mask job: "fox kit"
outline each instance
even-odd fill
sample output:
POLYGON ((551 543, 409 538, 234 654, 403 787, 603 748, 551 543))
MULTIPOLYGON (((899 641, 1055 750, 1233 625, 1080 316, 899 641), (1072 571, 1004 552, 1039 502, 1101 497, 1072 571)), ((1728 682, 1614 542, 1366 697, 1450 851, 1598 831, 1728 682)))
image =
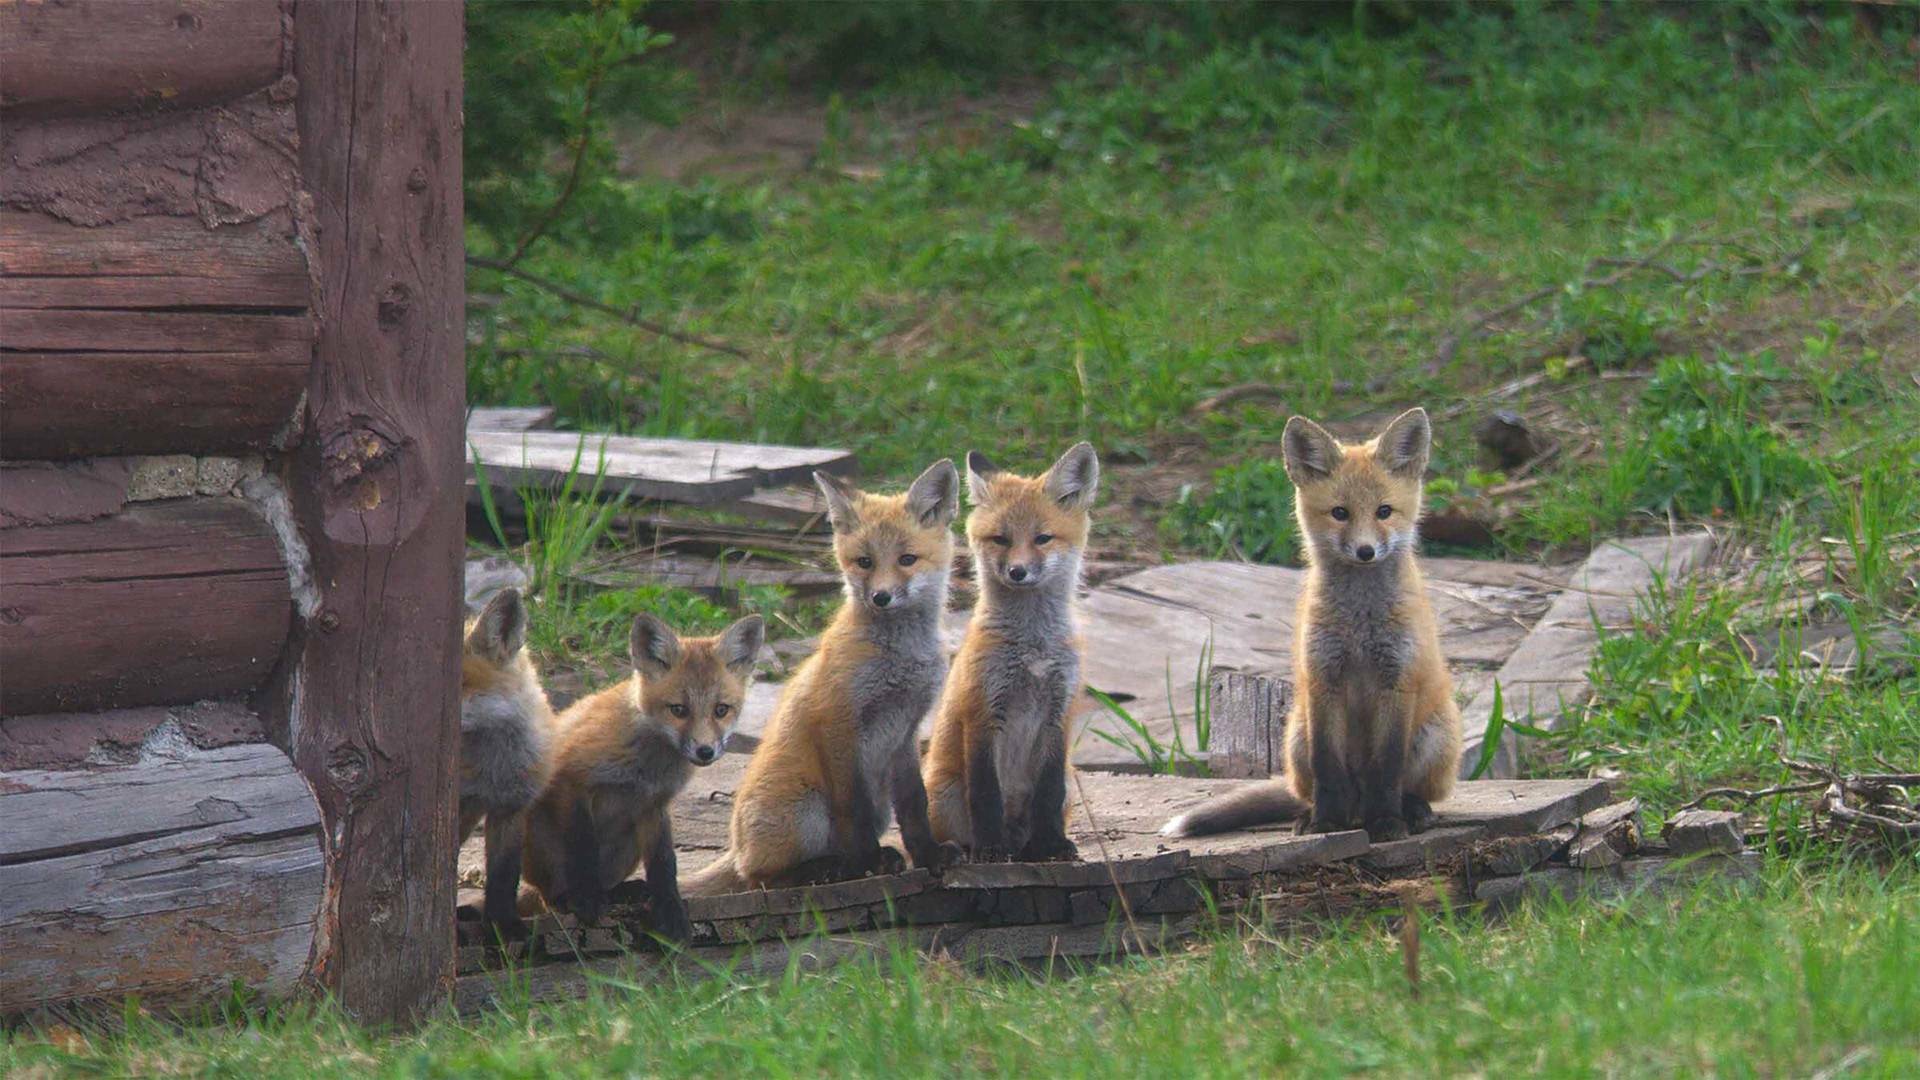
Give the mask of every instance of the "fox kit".
POLYGON ((463 844, 485 818, 486 885, 483 915, 495 932, 505 937, 523 936, 524 927, 515 911, 526 811, 547 784, 552 766, 553 715, 525 646, 528 613, 519 591, 511 588, 497 593, 465 630, 461 679, 460 840, 463 844))
POLYGON ((678 882, 668 805, 689 780, 693 770, 719 759, 739 718, 765 629, 758 614, 739 620, 717 637, 681 639, 659 618, 642 613, 633 624, 629 643, 634 675, 619 684, 577 702, 562 714, 554 779, 531 813, 526 850, 527 879, 551 909, 569 910, 585 924, 600 919, 608 893, 644 861, 655 933, 670 941, 685 941, 690 929, 678 882))
POLYGON ((1081 689, 1081 655, 1075 613, 1075 598, 1099 471, 1094 448, 1083 442, 1070 449, 1043 475, 1033 479, 999 471, 978 451, 968 454, 968 482, 973 508, 966 525, 979 588, 976 609, 945 689, 924 767, 934 837, 967 848, 976 861, 1074 860, 1078 852, 1065 833, 1065 786, 1068 763, 1067 708, 1081 689))
POLYGON ((1319 426, 1301 417, 1290 418, 1283 435, 1284 466, 1296 488, 1296 509, 1309 566, 1297 611, 1293 669, 1298 693, 1285 729, 1286 778, 1216 799, 1170 821, 1162 832, 1172 836, 1205 834, 1308 815, 1305 829, 1319 833, 1363 826, 1374 840, 1395 839, 1425 829, 1432 817, 1431 803, 1444 799, 1453 787, 1461 751, 1460 720, 1414 550, 1424 471, 1430 448, 1430 425, 1425 410, 1415 408, 1400 416, 1368 444, 1341 445, 1319 426))
POLYGON ((750 888, 809 883, 901 869, 901 855, 878 842, 891 817, 897 817, 908 852, 916 865, 938 867, 958 854, 932 841, 916 751, 915 733, 942 683, 946 667, 940 633, 953 553, 951 523, 957 511, 958 477, 952 462, 944 459, 927 469, 903 495, 883 496, 864 493, 827 474, 814 474, 827 500, 847 600, 788 684, 734 798, 729 852, 686 884, 690 896, 750 888))

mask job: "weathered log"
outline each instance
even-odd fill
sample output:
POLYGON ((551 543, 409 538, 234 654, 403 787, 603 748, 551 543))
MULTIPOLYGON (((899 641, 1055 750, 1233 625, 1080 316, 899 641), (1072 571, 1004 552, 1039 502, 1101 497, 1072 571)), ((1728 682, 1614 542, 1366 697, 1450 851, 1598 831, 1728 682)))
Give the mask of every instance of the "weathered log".
POLYGON ((127 500, 129 484, 134 472, 134 463, 124 458, 106 458, 67 462, 35 462, 0 466, 0 530, 14 528, 90 521, 117 513, 127 500))
POLYGON ((149 216, 98 227, 76 225, 42 213, 0 209, 0 309, 141 309, 203 307, 303 311, 309 306, 310 276, 285 214, 213 229, 190 217, 149 216))
POLYGON ((319 330, 308 388, 305 436, 294 456, 290 492, 321 592, 319 613, 301 628, 268 724, 288 739, 295 762, 314 787, 325 817, 332 885, 323 918, 324 980, 350 1012, 366 1021, 389 1022, 414 1018, 450 990, 454 962, 455 801, 461 601, 464 375, 464 292, 460 136, 462 4, 299 3, 294 12, 299 167, 311 196, 319 330))
POLYGON ((1639 799, 1633 798, 1584 814, 1580 820, 1580 832, 1569 846, 1567 857, 1569 863, 1577 868, 1592 869, 1618 864, 1624 858, 1637 852, 1642 836, 1639 799))
POLYGON ((261 683, 279 658, 291 617, 290 588, 281 552, 266 523, 247 504, 231 498, 206 498, 133 506, 116 515, 91 522, 0 530, 0 672, 0 716, 190 702, 245 693, 261 683))
POLYGON ((268 996, 288 994, 307 973, 325 878, 319 839, 319 815, 311 792, 283 753, 265 744, 249 744, 169 757, 151 756, 127 767, 50 772, 27 770, 0 772, 0 992, 0 1016, 56 1004, 137 994, 148 1004, 169 1007, 225 998, 236 983, 268 996))
POLYGON ((1232 778, 1262 778, 1284 772, 1284 724, 1292 699, 1292 683, 1276 676, 1252 674, 1216 669, 1209 676, 1210 737, 1207 768, 1212 776, 1232 778))
POLYGON ((228 701, 165 707, 149 706, 89 713, 49 714, 0 718, 0 770, 67 768, 135 763, 142 754, 164 750, 207 749, 265 741, 266 733, 258 716, 241 703, 228 701))
POLYGON ((10 116, 59 114, 204 104, 246 93, 279 79, 283 64, 283 30, 279 5, 255 0, 176 0, 131 4, 109 0, 71 0, 61 3, 11 3, 0 6, 0 105, 10 116))

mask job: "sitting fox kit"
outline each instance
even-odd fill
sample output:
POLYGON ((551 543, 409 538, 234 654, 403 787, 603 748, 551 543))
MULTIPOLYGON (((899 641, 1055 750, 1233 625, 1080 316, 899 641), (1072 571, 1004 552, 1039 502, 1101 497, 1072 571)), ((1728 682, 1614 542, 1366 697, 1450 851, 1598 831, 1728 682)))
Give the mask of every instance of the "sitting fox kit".
POLYGON ((869 495, 826 473, 814 474, 827 502, 847 598, 811 655, 791 677, 734 798, 728 853, 686 883, 689 895, 705 895, 749 888, 805 884, 901 869, 901 854, 878 843, 891 818, 898 819, 907 851, 917 866, 939 867, 958 854, 932 840, 916 750, 915 730, 933 702, 946 673, 940 631, 953 555, 951 524, 957 512, 958 475, 951 461, 941 460, 926 470, 900 496, 869 495))
POLYGON ((525 646, 528 618, 519 590, 509 588, 496 594, 465 630, 461 678, 461 711, 459 837, 464 844, 484 817, 486 878, 483 918, 500 936, 521 937, 525 929, 515 910, 526 812, 546 786, 552 766, 553 715, 525 646))
POLYGON ((603 913, 609 890, 630 876, 643 861, 655 933, 670 941, 685 941, 691 929, 678 885, 669 806, 695 770, 718 761, 738 720, 765 632, 758 614, 739 620, 715 638, 682 638, 657 617, 642 613, 631 626, 630 647, 633 675, 619 684, 583 699, 562 713, 553 779, 531 813, 525 855, 527 880, 551 909, 571 911, 582 923, 595 923, 603 913))
POLYGON ((1300 417, 1291 418, 1282 436, 1285 468, 1296 489, 1296 509, 1309 567, 1297 610, 1294 661, 1296 697, 1285 731, 1286 778, 1214 800, 1169 822, 1163 832, 1170 836, 1199 835, 1306 816, 1305 828, 1316 833, 1364 827, 1374 840, 1396 839, 1425 829, 1432 817, 1431 804, 1445 798, 1454 786, 1461 749, 1460 720, 1414 549, 1431 430, 1426 413, 1418 407, 1398 417, 1370 443, 1343 446, 1317 424, 1300 417))
POLYGON ((968 454, 968 485, 973 508, 966 524, 979 590, 975 611, 945 690, 924 767, 934 838, 966 848, 976 861, 1046 861, 1075 859, 1078 851, 1065 834, 1065 787, 1068 764, 1067 711, 1081 687, 1081 654, 1074 604, 1100 468, 1093 447, 1083 442, 1070 449, 1042 476, 1031 478, 1000 471, 979 452, 968 454))

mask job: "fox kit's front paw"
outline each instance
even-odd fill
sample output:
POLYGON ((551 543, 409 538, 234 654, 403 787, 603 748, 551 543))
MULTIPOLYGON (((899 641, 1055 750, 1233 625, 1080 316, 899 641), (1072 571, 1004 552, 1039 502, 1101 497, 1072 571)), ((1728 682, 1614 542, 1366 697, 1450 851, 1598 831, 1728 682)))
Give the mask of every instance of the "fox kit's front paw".
POLYGON ((976 846, 971 853, 971 861, 977 863, 1003 863, 1011 861, 1011 852, 1004 847, 996 845, 976 846))
POLYGON ((526 923, 516 915, 487 919, 482 926, 483 940, 486 945, 496 948, 527 940, 532 934, 526 923))
POLYGON ((877 848, 870 867, 870 872, 877 875, 892 875, 902 873, 906 868, 906 860, 900 851, 890 846, 882 846, 877 848))
POLYGON ((1066 862, 1077 861, 1080 856, 1076 845, 1066 837, 1044 838, 1037 837, 1028 844, 1026 850, 1022 853, 1024 861, 1037 862, 1066 862))
POLYGON ((936 844, 929 843, 923 846, 911 856, 914 866, 937 874, 950 867, 965 861, 965 852, 961 846, 951 841, 944 841, 936 844))
POLYGON ((1406 820, 1396 817, 1387 817, 1369 821, 1365 827, 1370 841, 1377 843, 1394 841, 1404 839, 1410 835, 1406 820))

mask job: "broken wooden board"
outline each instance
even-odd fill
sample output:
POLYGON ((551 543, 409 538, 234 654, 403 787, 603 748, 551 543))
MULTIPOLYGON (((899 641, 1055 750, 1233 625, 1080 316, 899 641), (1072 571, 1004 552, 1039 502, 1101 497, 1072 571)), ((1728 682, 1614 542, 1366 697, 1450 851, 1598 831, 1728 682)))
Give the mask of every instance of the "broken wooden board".
MULTIPOLYGON (((1111 695, 1163 745, 1173 745, 1177 711, 1184 742, 1191 748, 1195 689, 1200 658, 1210 642, 1212 666, 1245 673, 1286 675, 1290 672, 1295 608, 1305 572, 1291 568, 1226 562, 1195 562, 1154 567, 1115 579, 1089 592, 1082 603, 1086 684, 1111 695)), ((1434 558, 1424 562, 1445 656, 1462 675, 1502 663, 1554 601, 1552 571, 1510 564, 1434 558)), ((1130 734, 1125 723, 1101 706, 1088 710, 1088 728, 1076 736, 1074 759, 1083 768, 1140 769, 1137 755, 1094 734, 1099 731, 1124 740, 1130 734)))
POLYGON ((659 554, 648 550, 626 552, 583 565, 571 577, 601 589, 631 589, 644 585, 666 585, 698 592, 712 599, 735 596, 743 586, 776 586, 790 590, 796 596, 821 596, 837 591, 843 586, 840 574, 788 561, 756 556, 743 552, 721 557, 689 555, 659 554))
POLYGON ((468 410, 467 425, 470 430, 516 432, 553 429, 557 411, 551 406, 531 406, 527 407, 473 407, 468 410))
POLYGON ((746 497, 760 489, 808 480, 815 470, 847 474, 855 467, 852 453, 842 450, 706 441, 544 431, 506 432, 468 427, 467 461, 495 490, 514 491, 523 488, 560 489, 575 475, 574 491, 584 494, 598 482, 601 496, 701 504, 719 503, 746 497))
MULTIPOLYGON (((1603 542, 1577 571, 1527 635, 1505 657, 1496 678, 1501 693, 1503 714, 1506 719, 1551 730, 1565 711, 1585 705, 1594 691, 1586 676, 1602 631, 1624 628, 1656 579, 1674 580, 1692 572, 1712 555, 1714 540, 1708 533, 1666 537, 1649 537, 1603 542)), ((1487 722, 1492 713, 1494 690, 1490 684, 1461 709, 1465 738, 1460 775, 1470 775, 1481 756, 1487 722)), ((1505 778, 1517 774, 1519 735, 1509 730, 1498 747, 1487 775, 1505 778)))

